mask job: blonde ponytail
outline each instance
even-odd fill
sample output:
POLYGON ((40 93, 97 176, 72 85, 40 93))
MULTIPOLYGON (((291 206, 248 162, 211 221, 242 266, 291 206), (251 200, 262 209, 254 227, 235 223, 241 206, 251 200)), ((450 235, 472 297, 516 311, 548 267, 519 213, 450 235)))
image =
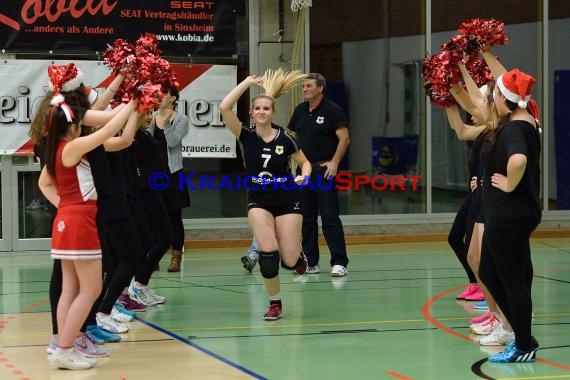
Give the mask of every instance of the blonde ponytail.
POLYGON ((276 70, 267 69, 263 75, 264 80, 262 86, 265 92, 264 95, 274 99, 276 99, 284 94, 297 85, 300 80, 307 78, 307 75, 302 73, 300 70, 295 70, 290 72, 286 72, 280 68, 276 70))

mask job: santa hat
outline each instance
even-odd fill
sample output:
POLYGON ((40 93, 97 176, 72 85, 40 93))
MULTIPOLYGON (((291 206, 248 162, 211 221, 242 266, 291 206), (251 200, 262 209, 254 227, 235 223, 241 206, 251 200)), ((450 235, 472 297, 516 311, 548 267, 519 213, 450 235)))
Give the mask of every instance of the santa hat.
POLYGON ((514 103, 517 103, 519 108, 526 108, 531 96, 531 86, 536 82, 535 78, 517 69, 513 69, 501 75, 497 80, 497 84, 502 94, 510 101, 514 103))
POLYGON ((75 64, 71 63, 67 65, 50 65, 48 68, 48 75, 50 79, 50 88, 57 96, 61 91, 66 92, 78 89, 83 82, 83 72, 77 68, 75 64))
POLYGON ((85 92, 87 95, 89 102, 91 105, 94 104, 98 97, 98 95, 97 91, 90 87, 85 87, 85 92))

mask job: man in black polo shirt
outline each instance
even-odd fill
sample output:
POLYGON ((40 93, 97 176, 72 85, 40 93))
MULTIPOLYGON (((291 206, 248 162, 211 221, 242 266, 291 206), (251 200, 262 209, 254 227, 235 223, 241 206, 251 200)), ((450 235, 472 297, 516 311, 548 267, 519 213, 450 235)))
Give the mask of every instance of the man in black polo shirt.
POLYGON ((287 128, 296 136, 301 149, 312 164, 311 182, 312 186, 307 186, 302 190, 303 194, 302 202, 303 206, 302 247, 308 259, 307 273, 320 273, 317 218, 320 212, 321 217, 323 233, 331 253, 331 276, 340 277, 347 275, 348 260, 342 223, 339 217, 339 210, 338 191, 335 186, 334 177, 337 173, 339 164, 346 152, 350 141, 346 117, 340 107, 324 96, 326 82, 324 77, 317 73, 311 73, 303 83, 303 94, 306 101, 296 107, 287 128))

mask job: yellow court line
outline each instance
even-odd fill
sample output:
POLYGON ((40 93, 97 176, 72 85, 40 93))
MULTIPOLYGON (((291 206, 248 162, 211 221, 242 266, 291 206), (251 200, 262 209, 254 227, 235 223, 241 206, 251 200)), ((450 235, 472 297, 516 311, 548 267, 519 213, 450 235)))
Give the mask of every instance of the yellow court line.
MULTIPOLYGON (((250 326, 233 326, 211 327, 201 327, 177 329, 169 329, 169 331, 210 331, 233 330, 269 329, 284 328, 315 327, 326 327, 358 325, 385 324, 408 323, 426 322, 426 319, 403 319, 399 320, 387 320, 365 321, 338 322, 307 324, 278 324, 250 326)), ((438 318, 439 321, 452 321, 456 320, 463 321, 469 319, 469 317, 449 317, 445 318, 438 318)), ((570 313, 560 313, 558 314, 537 314, 536 317, 570 316, 570 313)))
MULTIPOLYGON (((235 326, 205 327, 186 328, 176 329, 169 329, 169 331, 212 331, 235 330, 269 329, 286 328, 330 327, 339 326, 352 326, 378 324, 414 323, 425 322, 427 321, 423 319, 407 319, 385 320, 363 321, 333 322, 325 323, 303 324, 283 324, 235 326)), ((555 313, 551 314, 537 314, 536 317, 565 317, 570 316, 570 313, 555 313)), ((469 317, 440 317, 438 321, 464 321, 469 319, 469 317)), ((17 336, 3 334, 3 338, 13 338, 17 336)), ((34 335, 37 336, 48 336, 46 335, 34 335)), ((35 336, 27 334, 24 336, 35 336)))

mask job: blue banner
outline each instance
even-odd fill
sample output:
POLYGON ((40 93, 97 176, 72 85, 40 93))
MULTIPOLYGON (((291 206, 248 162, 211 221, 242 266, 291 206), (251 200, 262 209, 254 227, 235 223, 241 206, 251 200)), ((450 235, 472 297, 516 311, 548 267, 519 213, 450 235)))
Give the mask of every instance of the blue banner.
POLYGON ((410 135, 401 137, 372 137, 372 168, 378 168, 381 173, 390 174, 401 174, 406 173, 414 169, 417 163, 418 145, 418 135, 410 135))

